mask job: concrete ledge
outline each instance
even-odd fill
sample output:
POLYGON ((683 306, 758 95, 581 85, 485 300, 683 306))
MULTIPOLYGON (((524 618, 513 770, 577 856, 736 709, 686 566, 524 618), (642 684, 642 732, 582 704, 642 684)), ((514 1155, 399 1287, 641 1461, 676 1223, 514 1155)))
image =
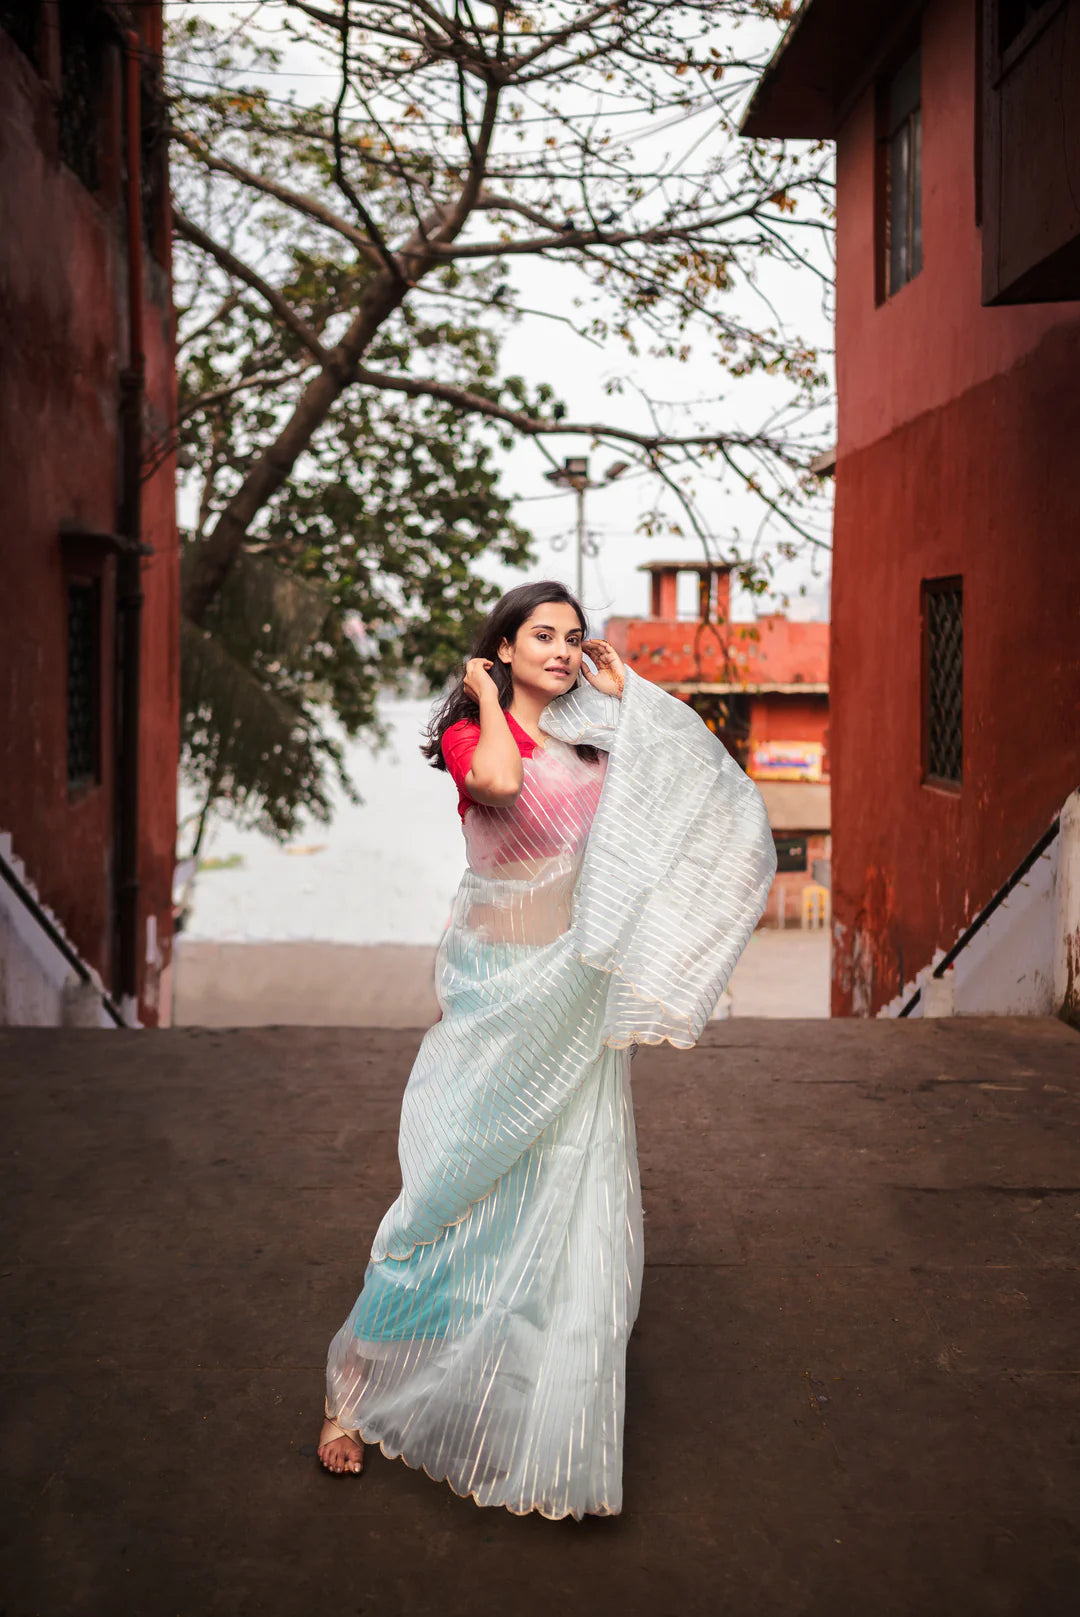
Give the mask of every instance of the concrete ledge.
POLYGON ((251 942, 179 939, 174 953, 173 1024, 179 1026, 238 1027, 289 1025, 332 1027, 376 1026, 385 1028, 428 1027, 438 1019, 439 1009, 434 990, 434 967, 437 945, 365 945, 310 941, 251 942))

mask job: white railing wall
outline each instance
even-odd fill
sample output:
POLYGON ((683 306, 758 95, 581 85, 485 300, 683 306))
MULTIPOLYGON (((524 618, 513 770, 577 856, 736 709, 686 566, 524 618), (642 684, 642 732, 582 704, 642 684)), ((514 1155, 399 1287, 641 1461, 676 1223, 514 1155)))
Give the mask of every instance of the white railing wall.
POLYGON ((68 938, 60 919, 43 904, 20 859, 14 854, 10 833, 0 833, 0 1025, 113 1028, 117 1025, 116 1014, 110 1014, 106 992, 98 974, 81 957, 68 938))
POLYGON ((940 976, 934 972, 948 952, 941 948, 895 999, 878 1013, 880 1017, 974 1015, 1066 1015, 1077 1021, 1080 1010, 1080 791, 1068 798, 1060 813, 1058 833, 940 976), (918 1001, 909 1005, 917 990, 918 1001))

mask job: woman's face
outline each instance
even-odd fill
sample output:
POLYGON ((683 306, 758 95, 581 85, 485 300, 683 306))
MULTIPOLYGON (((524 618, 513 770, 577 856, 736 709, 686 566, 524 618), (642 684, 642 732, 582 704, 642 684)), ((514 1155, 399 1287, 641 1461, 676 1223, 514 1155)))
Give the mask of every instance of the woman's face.
POLYGON ((578 676, 582 661, 583 632, 575 609, 563 602, 542 603, 519 628, 513 643, 503 639, 498 651, 499 659, 510 666, 515 686, 529 689, 550 699, 572 688, 578 676))

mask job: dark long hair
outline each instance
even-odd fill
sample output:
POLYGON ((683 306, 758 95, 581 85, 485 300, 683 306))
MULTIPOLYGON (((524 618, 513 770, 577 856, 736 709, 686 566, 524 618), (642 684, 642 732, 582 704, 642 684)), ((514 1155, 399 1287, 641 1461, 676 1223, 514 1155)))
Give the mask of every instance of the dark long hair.
MULTIPOLYGON (((489 672, 498 687, 500 706, 504 711, 510 707, 513 697, 513 680, 510 667, 498 658, 498 649, 504 639, 512 645, 520 628, 540 606, 550 602, 564 603, 573 608, 581 626, 583 638, 588 636, 587 618, 577 598, 559 581, 542 581, 518 586, 504 594, 480 627, 468 657, 488 658, 493 664, 489 672)), ((479 723, 479 706, 465 691, 463 672, 430 719, 421 751, 436 769, 446 769, 440 742, 446 730, 460 720, 479 723)), ((575 748, 577 755, 594 762, 598 756, 596 747, 583 745, 575 748)))

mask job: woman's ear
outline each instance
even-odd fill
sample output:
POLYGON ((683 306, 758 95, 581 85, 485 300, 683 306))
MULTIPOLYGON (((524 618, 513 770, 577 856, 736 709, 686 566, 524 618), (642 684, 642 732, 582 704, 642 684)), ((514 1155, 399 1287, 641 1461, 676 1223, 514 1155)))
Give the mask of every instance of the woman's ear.
POLYGON ((505 638, 500 643, 497 652, 498 659, 507 665, 511 662, 512 654, 512 648, 505 638))

